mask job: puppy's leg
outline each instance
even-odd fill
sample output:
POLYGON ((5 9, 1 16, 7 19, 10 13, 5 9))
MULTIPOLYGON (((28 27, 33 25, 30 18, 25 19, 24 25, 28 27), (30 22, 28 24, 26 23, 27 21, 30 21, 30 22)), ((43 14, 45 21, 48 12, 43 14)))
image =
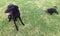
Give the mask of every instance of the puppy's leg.
POLYGON ((12 19, 9 19, 9 23, 11 20, 12 19))
POLYGON ((8 15, 8 20, 10 23, 11 19, 8 15))
POLYGON ((14 24, 16 28, 17 32, 19 30, 17 24, 16 26, 16 21, 14 19, 14 24))
POLYGON ((21 21, 22 25, 25 25, 22 20, 20 16, 19 19, 21 21))
POLYGON ((48 14, 52 15, 54 13, 51 12, 48 14))
POLYGON ((56 14, 59 14, 57 13, 59 12, 55 11, 56 14))

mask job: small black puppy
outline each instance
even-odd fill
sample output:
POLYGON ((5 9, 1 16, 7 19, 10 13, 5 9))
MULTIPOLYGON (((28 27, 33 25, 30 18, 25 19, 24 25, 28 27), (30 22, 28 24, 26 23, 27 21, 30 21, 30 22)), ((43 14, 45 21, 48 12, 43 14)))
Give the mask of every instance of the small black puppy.
POLYGON ((24 24, 21 19, 19 10, 17 5, 11 4, 9 6, 8 4, 7 10, 6 8, 5 12, 7 15, 10 23, 11 20, 13 20, 17 31, 18 31, 18 28, 16 24, 16 22, 18 17, 21 22, 23 26, 24 24))
POLYGON ((57 9, 56 11, 57 7, 55 5, 54 8, 50 8, 45 11, 51 15, 54 13, 58 14, 57 9))

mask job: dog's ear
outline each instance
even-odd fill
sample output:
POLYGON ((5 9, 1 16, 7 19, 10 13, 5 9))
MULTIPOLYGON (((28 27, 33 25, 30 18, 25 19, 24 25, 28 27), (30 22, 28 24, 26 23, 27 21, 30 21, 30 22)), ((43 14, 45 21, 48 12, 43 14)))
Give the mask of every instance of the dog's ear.
POLYGON ((16 4, 15 7, 17 10, 19 8, 16 4))
POLYGON ((57 6, 55 6, 53 7, 57 9, 57 6))

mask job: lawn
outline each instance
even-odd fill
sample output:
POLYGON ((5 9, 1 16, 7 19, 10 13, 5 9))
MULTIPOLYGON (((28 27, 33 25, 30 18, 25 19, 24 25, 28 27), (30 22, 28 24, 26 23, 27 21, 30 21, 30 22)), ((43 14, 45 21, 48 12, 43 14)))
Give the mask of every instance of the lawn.
POLYGON ((60 0, 0 0, 0 36, 60 36, 60 4, 60 0), (21 17, 23 21, 25 24, 25 25, 24 27, 18 19, 17 24, 19 28, 19 31, 16 31, 13 21, 9 22, 8 21, 7 17, 4 12, 5 12, 6 8, 7 8, 8 4, 15 4, 19 6, 20 14, 21 12, 21 17), (55 13, 52 15, 47 14, 44 10, 47 10, 45 9, 50 8, 54 6, 55 4, 57 7, 57 12, 58 10, 59 15, 55 14, 55 13))

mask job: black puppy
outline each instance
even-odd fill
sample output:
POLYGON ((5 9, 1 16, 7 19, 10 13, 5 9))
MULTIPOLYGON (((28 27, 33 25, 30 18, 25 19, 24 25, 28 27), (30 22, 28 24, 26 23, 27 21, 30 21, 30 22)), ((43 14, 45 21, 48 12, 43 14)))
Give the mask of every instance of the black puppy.
POLYGON ((50 8, 45 11, 51 15, 54 13, 58 14, 57 9, 56 11, 57 7, 55 5, 54 8, 50 8))
POLYGON ((18 26, 17 28, 16 21, 18 17, 21 22, 23 26, 24 24, 21 19, 19 10, 17 5, 11 4, 9 5, 8 6, 5 12, 7 15, 10 23, 11 20, 13 20, 17 31, 18 31, 18 26))

